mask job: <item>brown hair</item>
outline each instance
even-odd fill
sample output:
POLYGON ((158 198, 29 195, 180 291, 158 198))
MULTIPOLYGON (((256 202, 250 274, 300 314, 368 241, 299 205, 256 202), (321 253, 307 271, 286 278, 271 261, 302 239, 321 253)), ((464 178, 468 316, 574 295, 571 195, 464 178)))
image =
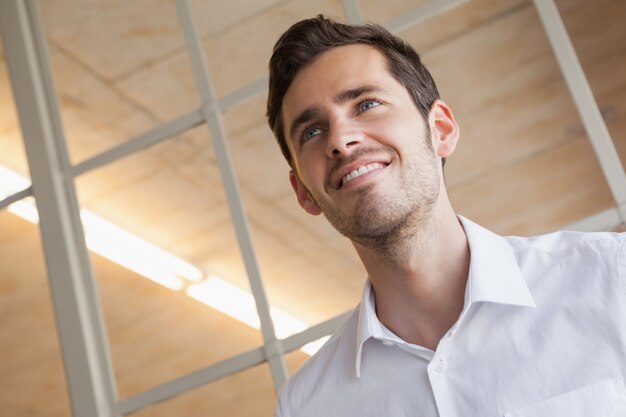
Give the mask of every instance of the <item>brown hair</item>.
POLYGON ((275 45, 269 64, 269 90, 266 115, 270 126, 288 163, 293 167, 292 158, 285 136, 281 112, 283 99, 298 71, 309 64, 322 53, 334 47, 355 44, 367 44, 376 48, 386 57, 391 75, 405 87, 423 117, 427 118, 432 105, 440 96, 430 73, 422 63, 419 56, 411 46, 382 27, 374 24, 358 25, 350 25, 337 22, 320 14, 314 18, 303 20, 292 25, 280 38, 275 45))

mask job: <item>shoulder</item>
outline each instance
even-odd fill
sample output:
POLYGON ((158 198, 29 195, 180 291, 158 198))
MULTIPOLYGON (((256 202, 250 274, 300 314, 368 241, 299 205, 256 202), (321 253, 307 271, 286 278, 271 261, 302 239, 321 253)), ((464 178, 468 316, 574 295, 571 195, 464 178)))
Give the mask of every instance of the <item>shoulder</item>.
POLYGON ((356 333, 358 318, 358 307, 348 319, 314 355, 305 362, 280 390, 278 400, 278 414, 284 417, 299 415, 306 409, 314 408, 315 403, 320 404, 324 401, 324 394, 335 390, 329 385, 340 385, 343 379, 349 378, 355 374, 355 355, 356 333))
POLYGON ((513 236, 505 237, 513 252, 518 264, 529 284, 547 279, 573 283, 579 286, 601 285, 608 290, 618 292, 613 295, 626 297, 626 233, 598 232, 582 232, 562 231, 543 235, 530 237, 519 237, 513 236))
POLYGON ((555 255, 566 256, 569 254, 583 252, 592 252, 598 249, 609 249, 618 256, 624 257, 624 248, 626 244, 626 233, 600 232, 588 232, 561 231, 552 233, 529 237, 509 236, 503 237, 512 248, 516 252, 532 251, 555 255))

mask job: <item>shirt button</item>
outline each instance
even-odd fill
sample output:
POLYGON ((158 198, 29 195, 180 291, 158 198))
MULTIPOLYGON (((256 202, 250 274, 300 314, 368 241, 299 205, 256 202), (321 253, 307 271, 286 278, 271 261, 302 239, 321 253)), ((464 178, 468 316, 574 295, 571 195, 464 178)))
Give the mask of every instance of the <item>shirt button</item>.
POLYGON ((435 370, 437 373, 441 373, 443 372, 445 368, 445 364, 444 360, 440 358, 441 359, 438 359, 435 365, 435 370))
POLYGON ((384 340, 382 341, 383 345, 388 346, 392 346, 393 344, 393 342, 389 340, 384 340))

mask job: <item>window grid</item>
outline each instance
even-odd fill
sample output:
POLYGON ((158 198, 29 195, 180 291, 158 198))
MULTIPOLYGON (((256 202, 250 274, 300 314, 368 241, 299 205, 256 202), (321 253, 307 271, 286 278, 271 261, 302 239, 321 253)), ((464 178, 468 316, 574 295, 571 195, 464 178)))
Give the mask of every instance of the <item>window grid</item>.
MULTIPOLYGON (((259 80, 220 100, 214 95, 202 50, 187 1, 177 0, 177 7, 201 102, 201 107, 74 166, 70 165, 44 39, 41 32, 36 0, 0 2, 1 28, 14 91, 34 186, 29 187, 0 201, 0 209, 34 193, 42 219, 41 227, 73 411, 76 416, 119 416, 130 413, 253 366, 269 362, 276 391, 283 384, 287 376, 284 358, 285 354, 332 332, 344 322, 349 313, 340 315, 282 340, 276 337, 235 174, 228 151, 221 115, 229 109, 267 90, 267 79, 259 80), (241 251, 262 326, 263 346, 201 369, 126 399, 118 400, 100 305, 85 243, 74 184, 77 176, 174 137, 205 122, 209 129, 241 251), (29 68, 18 74, 17 68, 29 68)), ((567 229, 586 230, 608 229, 626 220, 626 175, 565 28, 553 0, 534 0, 535 6, 615 200, 616 207, 582 220, 567 229)), ((468 0, 434 0, 388 22, 383 26, 396 33, 462 4, 468 0)), ((342 0, 345 14, 351 23, 360 23, 362 16, 356 0, 342 0)))

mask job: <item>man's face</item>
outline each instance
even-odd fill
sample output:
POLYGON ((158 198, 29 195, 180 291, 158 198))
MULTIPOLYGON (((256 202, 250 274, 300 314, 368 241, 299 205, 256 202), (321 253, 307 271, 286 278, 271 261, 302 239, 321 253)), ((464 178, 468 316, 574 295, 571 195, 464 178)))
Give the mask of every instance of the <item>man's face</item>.
POLYGON ((294 159, 294 169, 289 176, 301 206, 311 214, 323 213, 338 231, 353 240, 367 246, 375 245, 390 234, 406 226, 419 224, 428 216, 437 199, 440 188, 439 161, 432 145, 429 128, 405 89, 389 72, 384 56, 371 46, 357 44, 334 48, 322 54, 296 75, 284 98, 282 110, 286 138, 294 159))

